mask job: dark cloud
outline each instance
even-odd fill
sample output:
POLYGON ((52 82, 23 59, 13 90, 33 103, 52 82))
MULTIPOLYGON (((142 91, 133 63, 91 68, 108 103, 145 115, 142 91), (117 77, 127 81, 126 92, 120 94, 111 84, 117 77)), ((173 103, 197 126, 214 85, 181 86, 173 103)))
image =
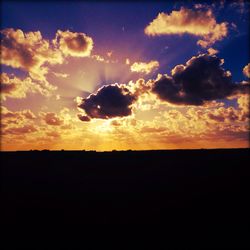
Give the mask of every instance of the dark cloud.
MULTIPOLYGON (((89 118, 96 118, 107 119, 115 117, 119 117, 128 116, 132 114, 131 107, 132 103, 136 100, 136 97, 132 94, 130 92, 126 87, 116 84, 113 85, 106 85, 99 89, 96 94, 92 94, 88 97, 83 100, 79 107, 83 109, 89 118)), ((84 119, 81 115, 81 118, 84 119)))
POLYGON ((165 76, 154 83, 152 90, 160 99, 176 104, 198 105, 202 105, 205 101, 209 101, 219 99, 223 99, 235 93, 239 93, 246 92, 249 88, 249 84, 237 84, 233 83, 230 72, 224 70, 221 66, 223 63, 222 59, 206 54, 191 58, 185 65, 177 65, 172 71, 172 76, 165 76))
POLYGON ((232 94, 233 95, 239 95, 243 94, 244 96, 244 94, 249 95, 250 93, 249 94, 250 86, 250 82, 248 81, 243 81, 237 84, 235 84, 232 94))
POLYGON ((12 84, 1 83, 0 86, 2 94, 3 93, 7 93, 8 94, 15 90, 16 89, 16 85, 12 83, 12 84))
POLYGON ((87 122, 91 120, 89 117, 84 115, 78 114, 78 118, 82 121, 86 121, 87 122))

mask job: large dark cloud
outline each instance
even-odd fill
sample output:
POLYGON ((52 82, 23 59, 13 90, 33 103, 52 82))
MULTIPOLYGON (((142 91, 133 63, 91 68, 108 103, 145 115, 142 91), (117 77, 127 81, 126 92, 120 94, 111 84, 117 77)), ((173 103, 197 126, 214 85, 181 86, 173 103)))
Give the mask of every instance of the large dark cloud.
MULTIPOLYGON (((79 106, 81 108, 84 110, 88 117, 93 118, 110 119, 108 118, 128 116, 132 113, 131 106, 136 99, 135 95, 133 95, 126 87, 115 84, 112 85, 106 85, 99 89, 96 94, 91 94, 89 97, 85 98, 79 106)), ((83 121, 87 121, 86 117, 83 121)))
POLYGON ((225 71, 221 66, 223 63, 222 59, 206 54, 191 58, 185 65, 177 65, 172 71, 172 76, 164 76, 153 84, 152 91, 161 99, 168 102, 176 104, 198 105, 202 105, 205 101, 209 101, 219 99, 223 99, 235 93, 248 91, 249 86, 248 84, 237 84, 233 83, 230 72, 225 71))

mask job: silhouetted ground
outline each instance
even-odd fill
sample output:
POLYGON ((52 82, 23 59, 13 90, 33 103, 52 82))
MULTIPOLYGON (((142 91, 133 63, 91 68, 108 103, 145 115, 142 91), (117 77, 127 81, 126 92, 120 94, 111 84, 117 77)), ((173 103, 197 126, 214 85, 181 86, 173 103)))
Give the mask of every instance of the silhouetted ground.
POLYGON ((30 225, 45 225, 49 227, 55 225, 78 225, 82 226, 98 224, 112 224, 145 225, 154 224, 157 228, 160 224, 163 229, 175 232, 198 233, 210 233, 227 236, 229 241, 236 235, 240 237, 234 244, 244 245, 249 234, 249 189, 250 173, 249 149, 233 149, 229 150, 187 150, 165 151, 140 151, 106 152, 102 153, 78 151, 1 152, 2 182, 1 180, 2 219, 3 225, 11 226, 30 225))

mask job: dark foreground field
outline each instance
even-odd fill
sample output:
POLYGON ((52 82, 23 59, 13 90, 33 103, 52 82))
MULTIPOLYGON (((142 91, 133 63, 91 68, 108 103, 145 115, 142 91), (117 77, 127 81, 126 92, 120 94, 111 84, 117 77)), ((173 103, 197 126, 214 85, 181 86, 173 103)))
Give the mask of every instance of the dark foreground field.
POLYGON ((98 224, 112 224, 145 225, 154 224, 151 229, 160 225, 166 230, 191 233, 203 232, 220 235, 228 235, 229 242, 236 234, 240 237, 237 243, 241 246, 247 243, 246 239, 249 235, 249 165, 249 149, 241 149, 237 150, 202 150, 115 152, 108 152, 102 153, 78 151, 46 152, 1 152, 1 193, 1 201, 2 207, 1 220, 5 226, 31 225, 36 226, 43 224, 49 227, 55 225, 77 225, 83 226, 98 224))

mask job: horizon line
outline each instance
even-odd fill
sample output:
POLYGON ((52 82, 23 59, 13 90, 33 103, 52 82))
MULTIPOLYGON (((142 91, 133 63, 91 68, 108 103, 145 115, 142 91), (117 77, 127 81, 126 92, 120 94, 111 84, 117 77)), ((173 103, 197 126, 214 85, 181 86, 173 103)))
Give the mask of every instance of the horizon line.
POLYGON ((237 148, 188 148, 170 149, 148 149, 134 150, 130 149, 118 150, 114 149, 112 150, 105 150, 101 151, 97 150, 84 150, 86 149, 69 150, 63 149, 59 150, 49 149, 39 149, 21 150, 0 150, 0 153, 15 152, 58 152, 88 152, 103 153, 122 152, 135 152, 154 151, 184 151, 184 150, 188 151, 211 150, 243 150, 250 149, 250 147, 241 147, 237 148))

